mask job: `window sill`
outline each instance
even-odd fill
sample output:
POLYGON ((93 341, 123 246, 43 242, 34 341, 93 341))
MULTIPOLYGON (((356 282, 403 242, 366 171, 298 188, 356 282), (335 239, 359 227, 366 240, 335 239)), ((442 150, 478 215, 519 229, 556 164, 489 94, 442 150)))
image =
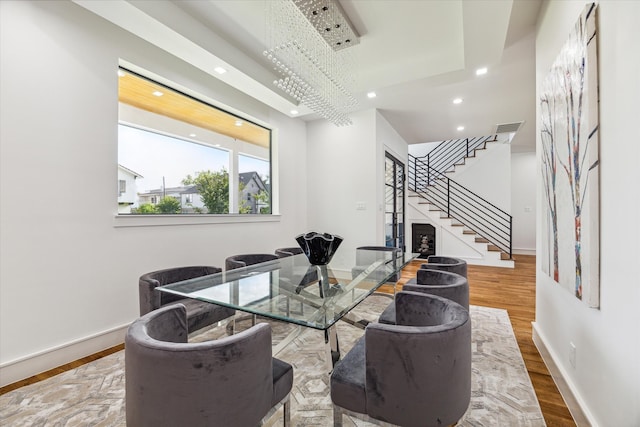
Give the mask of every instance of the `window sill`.
POLYGON ((145 227, 189 225, 216 224, 247 223, 270 222, 280 222, 280 215, 262 215, 240 214, 210 215, 195 214, 193 215, 186 214, 166 215, 152 214, 154 215, 116 215, 114 218, 114 227, 145 227))

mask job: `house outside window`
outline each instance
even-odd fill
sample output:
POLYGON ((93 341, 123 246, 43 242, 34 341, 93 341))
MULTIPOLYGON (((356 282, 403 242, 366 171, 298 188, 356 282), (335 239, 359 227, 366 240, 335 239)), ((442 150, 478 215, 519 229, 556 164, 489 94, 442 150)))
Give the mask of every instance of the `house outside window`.
MULTIPOLYGON (((271 162, 271 130, 165 86, 124 69, 119 69, 119 116, 118 161, 124 168, 137 171, 140 177, 136 181, 136 193, 128 214, 178 213, 183 214, 271 214, 271 198, 269 181, 271 162), (242 175, 251 174, 261 182, 245 192, 242 175), (259 191, 260 209, 254 202, 248 203, 245 197, 248 191, 255 195, 259 191)), ((128 186, 119 182, 120 192, 128 186)))
POLYGON ((133 205, 136 201, 136 185, 137 179, 142 178, 140 174, 119 164, 118 167, 118 214, 130 214, 133 205))

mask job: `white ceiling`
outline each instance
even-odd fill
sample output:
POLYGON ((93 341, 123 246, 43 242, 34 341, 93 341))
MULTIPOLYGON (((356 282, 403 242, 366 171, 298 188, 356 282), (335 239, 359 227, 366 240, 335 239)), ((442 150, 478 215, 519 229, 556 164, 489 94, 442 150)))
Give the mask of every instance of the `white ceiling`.
MULTIPOLYGON (((339 0, 360 38, 360 43, 350 48, 357 62, 355 95, 361 109, 377 108, 407 142, 416 143, 491 134, 498 124, 525 121, 523 126, 512 142, 514 151, 533 151, 535 146, 535 94, 534 31, 541 0, 339 0), (479 77, 474 74, 478 67, 488 67, 488 74, 479 77), (465 100, 456 106, 451 102, 456 96, 465 100), (365 94, 375 90, 377 97, 369 100, 365 94), (466 128, 462 132, 455 130, 459 125, 466 128)), ((90 0, 74 0, 80 5, 187 61, 289 116, 292 109, 298 109, 303 120, 316 120, 317 116, 276 91, 272 83, 275 76, 262 55, 268 35, 266 25, 267 0, 210 0, 97 2, 90 0), (219 64, 230 71, 220 76, 212 70, 219 64)))

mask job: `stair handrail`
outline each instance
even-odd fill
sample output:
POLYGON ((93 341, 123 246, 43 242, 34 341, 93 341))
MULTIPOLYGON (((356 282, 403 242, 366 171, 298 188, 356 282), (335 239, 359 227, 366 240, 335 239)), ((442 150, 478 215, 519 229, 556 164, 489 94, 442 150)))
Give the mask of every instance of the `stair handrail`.
POLYGON ((409 189, 445 212, 448 217, 456 220, 509 255, 510 260, 512 257, 512 231, 513 219, 511 215, 471 190, 450 178, 445 173, 430 166, 423 160, 424 156, 416 157, 409 154, 409 166, 408 170, 409 180, 409 189))
POLYGON ((447 140, 443 141, 428 153, 417 158, 425 159, 428 166, 439 172, 445 172, 465 158, 470 156, 476 149, 485 147, 487 142, 493 142, 497 141, 497 134, 470 138, 463 138, 447 140))

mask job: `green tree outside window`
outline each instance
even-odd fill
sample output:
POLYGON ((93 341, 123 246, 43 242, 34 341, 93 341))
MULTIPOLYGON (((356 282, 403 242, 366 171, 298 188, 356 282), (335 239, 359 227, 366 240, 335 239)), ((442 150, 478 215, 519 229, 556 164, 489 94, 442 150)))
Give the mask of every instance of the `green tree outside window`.
POLYGON ((229 181, 228 172, 224 168, 216 173, 209 170, 197 172, 194 178, 189 174, 182 182, 183 185, 195 185, 202 199, 205 206, 210 214, 227 214, 229 211, 229 181))

